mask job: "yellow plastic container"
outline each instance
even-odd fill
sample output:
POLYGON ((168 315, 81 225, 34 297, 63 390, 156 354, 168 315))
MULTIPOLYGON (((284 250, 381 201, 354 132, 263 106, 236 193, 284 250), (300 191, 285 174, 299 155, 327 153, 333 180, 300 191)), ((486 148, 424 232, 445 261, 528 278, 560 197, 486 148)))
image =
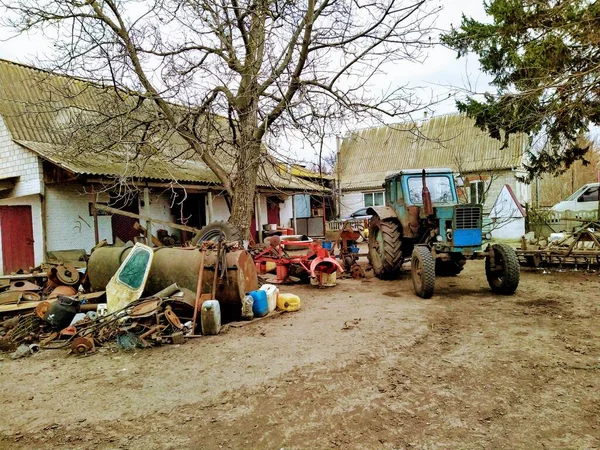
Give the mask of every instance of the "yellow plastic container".
POLYGON ((290 312, 297 311, 300 309, 301 305, 300 297, 294 294, 288 293, 279 293, 277 300, 277 309, 278 309, 290 312))

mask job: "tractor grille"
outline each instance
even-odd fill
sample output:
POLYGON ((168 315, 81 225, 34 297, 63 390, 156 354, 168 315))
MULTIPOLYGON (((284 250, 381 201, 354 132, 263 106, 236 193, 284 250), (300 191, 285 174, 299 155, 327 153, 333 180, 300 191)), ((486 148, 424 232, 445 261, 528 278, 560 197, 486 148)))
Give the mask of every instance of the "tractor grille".
POLYGON ((481 227, 481 222, 482 210, 480 206, 457 206, 455 210, 455 229, 476 229, 481 227))

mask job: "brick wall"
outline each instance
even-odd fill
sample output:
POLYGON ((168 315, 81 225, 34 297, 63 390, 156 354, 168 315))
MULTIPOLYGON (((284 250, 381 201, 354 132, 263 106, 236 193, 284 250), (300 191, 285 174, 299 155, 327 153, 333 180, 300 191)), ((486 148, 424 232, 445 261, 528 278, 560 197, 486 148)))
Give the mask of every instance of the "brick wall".
MULTIPOLYGON (((18 177, 15 187, 9 191, 0 192, 0 205, 7 206, 25 205, 31 206, 34 243, 34 259, 36 266, 44 261, 44 243, 43 239, 41 197, 43 190, 41 164, 36 154, 14 143, 12 137, 0 115, 0 179, 12 177, 18 177)), ((0 273, 2 273, 3 264, 2 259, 1 236, 0 234, 0 273)))
MULTIPOLYGON (((76 183, 67 183, 59 185, 46 185, 46 223, 47 251, 78 249, 85 249, 88 253, 95 244, 93 216, 89 212, 90 195, 83 185, 76 183)), ((112 243, 111 216, 98 216, 99 240, 106 239, 108 243, 112 243)), ((100 192, 97 200, 101 202, 108 202, 108 195, 100 192)))
POLYGON ((34 153, 18 145, 12 141, 12 137, 0 115, 0 179, 10 177, 19 177, 15 187, 8 195, 8 197, 20 197, 35 194, 43 193, 42 172, 42 167, 39 157, 34 153))
POLYGON ((364 198, 362 192, 347 192, 342 194, 340 217, 346 217, 356 210, 364 207, 364 198))

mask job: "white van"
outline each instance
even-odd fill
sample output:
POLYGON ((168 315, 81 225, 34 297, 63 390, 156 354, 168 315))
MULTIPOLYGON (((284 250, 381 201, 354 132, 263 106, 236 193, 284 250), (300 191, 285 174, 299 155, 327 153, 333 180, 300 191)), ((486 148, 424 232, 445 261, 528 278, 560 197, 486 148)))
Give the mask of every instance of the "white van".
POLYGON ((566 211, 590 211, 598 209, 598 202, 600 186, 600 183, 590 183, 583 186, 565 200, 558 203, 551 208, 551 210, 559 212, 566 211))
POLYGON ((588 183, 579 189, 565 200, 554 205, 550 210, 551 214, 549 221, 556 230, 554 231, 573 231, 582 225, 587 221, 596 220, 598 217, 598 203, 600 188, 600 183, 588 183))

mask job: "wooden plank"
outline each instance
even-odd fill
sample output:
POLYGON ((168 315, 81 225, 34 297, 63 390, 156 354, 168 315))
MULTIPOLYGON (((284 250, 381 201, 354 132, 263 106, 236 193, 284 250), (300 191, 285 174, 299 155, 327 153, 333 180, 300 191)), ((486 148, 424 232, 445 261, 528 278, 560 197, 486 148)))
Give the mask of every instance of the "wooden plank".
POLYGON ((95 206, 97 210, 105 211, 110 213, 124 216, 140 220, 149 221, 176 229, 196 233, 200 231, 199 229, 183 225, 160 220, 141 215, 119 210, 120 209, 113 208, 100 204, 96 204, 95 206))
POLYGON ((28 273, 24 274, 2 275, 0 276, 0 280, 26 280, 32 278, 45 278, 49 275, 45 272, 39 272, 41 273, 32 274, 28 273))
POLYGON ((42 301, 35 301, 33 302, 22 302, 18 304, 12 304, 0 305, 0 313, 10 312, 17 311, 32 309, 33 309, 38 306, 41 302, 42 301))

